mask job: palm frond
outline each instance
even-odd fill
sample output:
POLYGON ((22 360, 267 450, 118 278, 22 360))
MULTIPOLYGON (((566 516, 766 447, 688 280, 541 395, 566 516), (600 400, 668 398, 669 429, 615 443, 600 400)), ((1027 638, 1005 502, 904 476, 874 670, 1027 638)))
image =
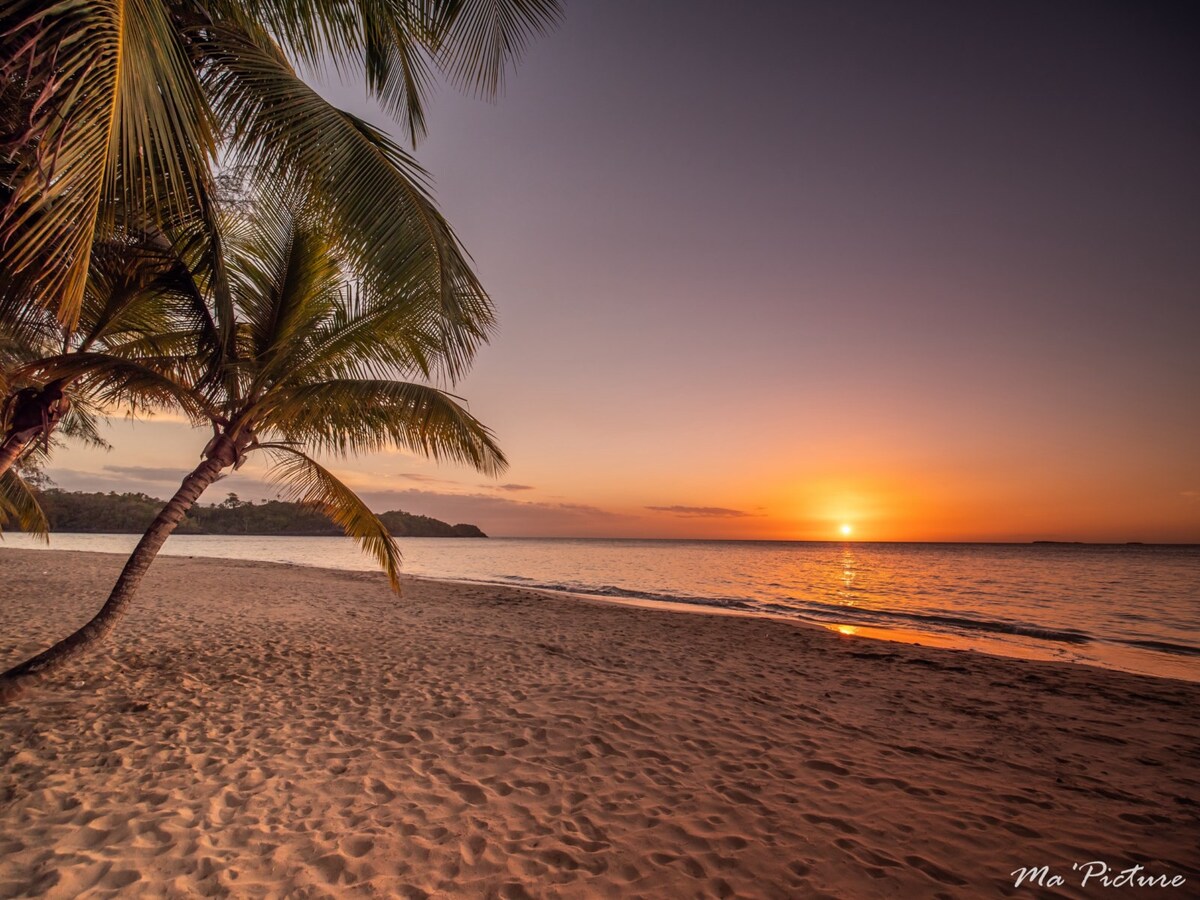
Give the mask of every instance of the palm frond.
POLYGON ((180 323, 180 314, 185 305, 180 296, 187 291, 187 282, 180 280, 180 262, 165 235, 157 232, 150 234, 120 231, 94 243, 79 319, 70 337, 73 345, 85 350, 95 346, 109 347, 130 340, 150 341, 155 334, 176 331, 180 323))
POLYGON ((20 530, 39 537, 48 543, 49 524, 33 492, 13 467, 0 474, 0 531, 11 522, 15 523, 20 530))
POLYGON ((23 155, 8 179, 8 197, 0 216, 0 271, 12 278, 21 277, 37 302, 54 307, 62 321, 71 326, 79 316, 96 227, 122 209, 192 215, 195 195, 204 191, 215 147, 207 106, 166 5, 156 0, 66 0, 49 4, 31 0, 12 0, 4 6, 0 26, 11 67, 23 66, 45 78, 43 101, 31 107, 28 134, 35 151, 23 155))
POLYGON ((433 23, 422 3, 396 3, 389 0, 359 0, 362 42, 361 53, 368 92, 379 99, 390 113, 399 120, 410 140, 415 144, 425 133, 425 101, 433 86, 433 61, 429 50, 436 39, 432 32, 433 23))
POLYGON ((442 0, 433 4, 437 21, 435 29, 439 36, 439 61, 459 85, 486 97, 494 97, 502 91, 507 69, 520 58, 533 38, 555 26, 561 17, 563 5, 557 0, 442 0))
POLYGON ((395 540, 380 520, 355 493, 321 465, 296 447, 280 443, 261 444, 276 460, 267 476, 281 487, 281 497, 286 500, 317 508, 333 521, 383 568, 395 593, 400 594, 400 577, 401 554, 395 540))
POLYGON ((237 322, 227 262, 226 234, 237 219, 219 210, 210 194, 199 197, 202 213, 167 230, 175 262, 163 279, 174 301, 175 320, 180 327, 194 336, 194 352, 205 364, 205 371, 196 383, 197 387, 220 388, 227 392, 236 390, 236 364, 238 359, 237 322))
POLYGON ((319 69, 329 62, 342 74, 362 68, 368 92, 397 117, 414 143, 424 134, 426 101, 434 86, 434 69, 447 73, 457 85, 489 99, 500 94, 507 69, 520 58, 533 37, 552 28, 561 17, 562 5, 558 0, 311 0, 283 3, 272 0, 226 0, 212 4, 216 18, 246 30, 258 27, 277 37, 288 51, 309 66, 319 69))
POLYGON ((323 224, 354 272, 399 303, 431 304, 441 317, 444 369, 451 379, 463 372, 494 325, 493 309, 456 237, 429 198, 424 172, 401 148, 368 123, 332 106, 298 78, 276 46, 265 46, 239 31, 216 26, 206 29, 198 44, 204 54, 203 76, 221 119, 238 124, 231 138, 238 162, 253 162, 259 171, 272 173, 277 182, 269 190, 290 196, 300 189, 304 196, 306 213, 323 224))
POLYGON ((425 379, 433 378, 442 351, 440 320, 432 311, 400 303, 393 303, 362 285, 348 285, 339 304, 330 316, 314 325, 294 348, 289 363, 289 379, 326 380, 345 378, 381 378, 418 375, 425 379))
POLYGON ((96 351, 68 353, 39 360, 31 368, 32 374, 46 380, 57 379, 73 384, 77 392, 88 397, 90 402, 102 408, 125 407, 149 409, 179 407, 196 422, 210 421, 219 414, 193 386, 198 374, 197 361, 190 357, 145 357, 134 359, 96 351))
POLYGON ((306 216, 290 216, 263 205, 255 210, 249 225, 228 243, 236 263, 232 266, 240 313, 244 315, 251 363, 255 369, 253 393, 281 379, 319 381, 341 378, 383 377, 415 373, 431 378, 444 353, 443 324, 435 304, 398 301, 366 284, 346 280, 334 243, 306 216))
MULTIPOLYGON (((69 410, 56 427, 49 443, 49 447, 57 446, 54 438, 59 437, 66 438, 97 449, 110 450, 112 445, 100 434, 99 424, 104 414, 91 397, 81 393, 74 393, 69 410)), ((23 463, 31 456, 37 458, 46 454, 39 452, 46 449, 47 445, 43 440, 33 452, 24 458, 23 463)))
POLYGON ((53 315, 42 308, 31 306, 24 309, 0 310, 0 398, 29 384, 23 373, 25 367, 44 354, 61 348, 62 333, 53 315))
POLYGON ((469 465, 488 475, 500 474, 508 464, 492 433, 449 394, 427 385, 396 381, 348 380, 278 385, 264 399, 258 421, 288 442, 299 442, 336 454, 373 452, 397 446, 439 459, 469 465))
POLYGON ((307 339, 309 332, 331 316, 343 301, 346 282, 329 240, 312 229, 299 227, 295 216, 285 208, 261 205, 237 240, 230 240, 230 252, 234 259, 232 274, 238 309, 247 327, 257 386, 273 379, 280 370, 294 365, 295 347, 307 339))

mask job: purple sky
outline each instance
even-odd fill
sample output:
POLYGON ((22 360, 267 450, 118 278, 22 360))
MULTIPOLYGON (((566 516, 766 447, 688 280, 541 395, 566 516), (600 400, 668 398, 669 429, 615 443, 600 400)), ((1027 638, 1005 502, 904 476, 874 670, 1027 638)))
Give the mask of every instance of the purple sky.
MULTIPOLYGON (((570 1, 561 29, 535 43, 498 105, 440 91, 418 157, 434 174, 439 201, 471 252, 500 312, 501 331, 458 390, 498 433, 514 465, 500 488, 466 472, 389 454, 336 465, 379 509, 399 507, 510 534, 825 538, 846 521, 865 539, 1200 540, 1200 70, 1196 27, 1185 3, 761 3, 570 1)), ((205 441, 176 423, 117 424, 111 455, 71 449, 49 471, 63 486, 143 489, 164 497, 205 441)), ((356 89, 325 85, 329 98, 387 126, 356 89)), ((257 497, 253 470, 229 480, 227 489, 257 497)))

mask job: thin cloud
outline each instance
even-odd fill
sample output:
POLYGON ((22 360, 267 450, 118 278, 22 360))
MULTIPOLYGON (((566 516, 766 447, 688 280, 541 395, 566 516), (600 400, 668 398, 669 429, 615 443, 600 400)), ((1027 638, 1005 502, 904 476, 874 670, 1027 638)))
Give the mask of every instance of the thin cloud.
POLYGON ((581 514, 619 518, 625 517, 620 514, 605 510, 601 508, 585 504, 571 503, 522 503, 521 506, 532 507, 539 507, 548 509, 563 510, 581 514))
POLYGON ((429 475, 417 473, 400 473, 395 476, 401 479, 424 484, 439 484, 456 485, 462 483, 452 479, 447 479, 429 475))
POLYGON ((104 465, 102 470, 118 475, 148 481, 179 482, 188 473, 183 469, 163 467, 104 465))
POLYGON ((490 486, 495 489, 510 492, 516 492, 534 490, 534 486, 528 485, 510 483, 508 484, 490 486))
POLYGON ((427 515, 452 523, 473 523, 489 534, 522 535, 580 534, 593 532, 598 528, 615 528, 630 517, 590 505, 566 502, 539 502, 521 501, 494 494, 464 494, 413 488, 404 490, 364 490, 359 492, 373 510, 401 509, 411 513, 427 515))
POLYGON ((676 505, 672 506, 648 506, 644 508, 652 511, 667 513, 681 517, 732 518, 749 517, 753 514, 740 510, 717 507, 704 507, 676 505))

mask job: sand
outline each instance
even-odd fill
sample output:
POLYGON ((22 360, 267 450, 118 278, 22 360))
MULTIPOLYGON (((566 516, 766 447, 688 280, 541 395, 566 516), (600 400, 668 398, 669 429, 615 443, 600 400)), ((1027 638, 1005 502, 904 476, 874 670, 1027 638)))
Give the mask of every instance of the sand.
MULTIPOLYGON (((238 561, 162 557, 155 563, 138 604, 106 650, 0 712, 0 897, 807 897, 1196 896, 1200 887, 1200 685, 1088 668, 873 641, 767 620, 637 609, 500 588, 411 580, 397 601, 379 576, 238 561), (1083 889, 1070 864, 1095 860, 1188 878, 1178 889, 1083 889), (1013 887, 1014 869, 1045 865, 1065 881, 1052 891, 1013 887)), ((0 665, 18 661, 83 621, 102 601, 123 560, 111 555, 0 549, 0 665)))

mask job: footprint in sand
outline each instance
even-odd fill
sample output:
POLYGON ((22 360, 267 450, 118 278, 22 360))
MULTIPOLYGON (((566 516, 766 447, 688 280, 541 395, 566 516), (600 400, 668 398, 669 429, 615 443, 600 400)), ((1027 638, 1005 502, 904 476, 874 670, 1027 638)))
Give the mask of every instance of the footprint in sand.
POLYGON ((805 813, 802 817, 811 824, 822 825, 830 825, 838 831, 845 834, 859 834, 858 829, 850 823, 842 819, 814 814, 809 814, 805 813))
POLYGON ((371 838, 363 836, 351 838, 344 842, 343 848, 345 853, 352 858, 361 858, 367 855, 374 847, 374 842, 371 838))
POLYGON ((498 896, 503 900, 533 900, 533 898, 519 882, 509 882, 499 887, 498 896))
POLYGON ((899 868, 903 865, 898 861, 863 845, 859 842, 848 838, 841 838, 834 841, 834 845, 845 851, 857 860, 865 865, 884 868, 899 868))
POLYGON ((483 835, 475 834, 467 838, 460 846, 460 852, 463 862, 469 866, 473 866, 477 865, 484 853, 487 847, 487 840, 483 835))
POLYGON ((480 786, 464 782, 455 782, 450 784, 450 788, 462 798, 466 802, 473 805, 484 805, 487 801, 487 796, 484 790, 480 786))
POLYGON ((313 864, 319 871, 326 882, 331 885, 341 884, 347 873, 346 859, 340 853, 331 853, 315 860, 313 864))
POLYGON ((941 868, 935 864, 919 856, 905 856, 905 862, 937 881, 944 884, 956 886, 966 886, 967 881, 941 868))
POLYGON ((850 774, 849 770, 835 763, 818 759, 809 759, 804 762, 804 765, 813 770, 827 772, 839 776, 846 776, 850 774))

